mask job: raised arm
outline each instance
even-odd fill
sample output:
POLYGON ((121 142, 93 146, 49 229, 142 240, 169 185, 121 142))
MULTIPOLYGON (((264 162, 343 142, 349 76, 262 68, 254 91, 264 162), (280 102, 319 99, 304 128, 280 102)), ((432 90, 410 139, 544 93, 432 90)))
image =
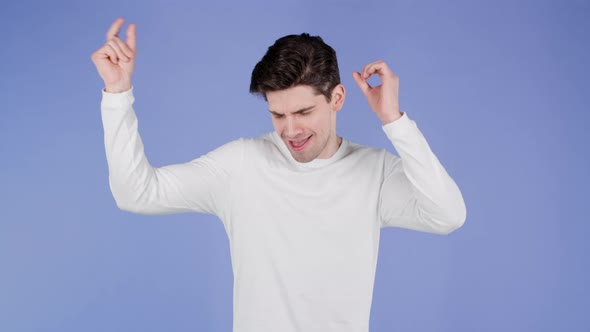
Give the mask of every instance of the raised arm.
POLYGON ((104 140, 109 172, 109 184, 117 205, 123 210, 145 214, 164 214, 193 211, 214 214, 222 217, 225 202, 229 201, 228 197, 236 174, 241 170, 243 151, 242 140, 237 140, 226 144, 221 147, 187 163, 170 165, 158 168, 151 166, 144 152, 144 147, 138 131, 138 120, 132 106, 134 99, 132 90, 114 94, 103 92, 101 111, 104 130, 104 140))
POLYGON ((414 121, 409 118, 405 112, 402 117, 392 123, 385 125, 383 129, 402 159, 390 154, 386 155, 385 164, 385 176, 380 195, 380 205, 379 210, 382 227, 401 227, 430 233, 447 234, 462 226, 466 218, 466 207, 461 193, 458 187, 431 150, 426 140, 417 127, 414 121))
POLYGON ((133 108, 134 97, 131 82, 136 49, 135 26, 131 24, 127 30, 127 44, 116 36, 123 23, 123 19, 117 19, 107 33, 107 42, 92 55, 92 59, 105 83, 101 105, 101 113, 104 130, 104 141, 109 173, 109 184, 117 205, 123 210, 145 214, 163 214, 194 211, 214 214, 222 217, 234 176, 240 169, 243 154, 241 140, 229 143, 199 158, 186 163, 155 168, 151 166, 144 152, 144 147, 138 131, 138 120, 133 108))
POLYGON ((431 150, 426 140, 413 121, 406 114, 399 111, 399 79, 382 60, 366 64, 361 72, 353 72, 353 78, 366 97, 370 106, 382 122, 384 131, 400 155, 400 159, 390 153, 385 156, 385 175, 380 194, 379 212, 382 227, 399 227, 440 234, 447 234, 463 225, 466 218, 466 207, 459 188, 449 175, 431 150), (374 74, 378 74, 382 84, 375 87, 369 86, 367 79, 374 74))

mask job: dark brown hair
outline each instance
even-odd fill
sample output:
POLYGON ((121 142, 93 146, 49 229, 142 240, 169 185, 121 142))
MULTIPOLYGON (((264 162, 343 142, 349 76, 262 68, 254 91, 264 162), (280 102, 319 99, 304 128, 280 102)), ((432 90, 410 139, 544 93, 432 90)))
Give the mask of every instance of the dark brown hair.
POLYGON ((299 35, 289 35, 279 38, 273 45, 269 47, 266 53, 253 69, 251 78, 250 93, 262 95, 266 99, 267 92, 287 89, 299 85, 307 85, 313 87, 317 94, 325 95, 328 103, 331 99, 331 93, 335 86, 341 83, 335 50, 328 45, 318 36, 310 36, 307 32, 299 35))

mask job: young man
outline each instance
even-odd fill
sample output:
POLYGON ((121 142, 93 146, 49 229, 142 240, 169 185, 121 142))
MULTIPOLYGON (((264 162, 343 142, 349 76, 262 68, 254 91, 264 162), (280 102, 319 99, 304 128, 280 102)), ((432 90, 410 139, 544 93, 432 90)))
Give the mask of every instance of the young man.
POLYGON ((379 243, 380 228, 393 226, 446 235, 461 226, 466 219, 466 210, 460 190, 432 152, 413 120, 398 110, 398 79, 382 60, 371 63, 352 75, 382 124, 385 133, 400 154, 400 158, 384 150, 360 146, 336 134, 336 114, 344 104, 345 90, 340 81, 335 51, 319 38, 303 34, 279 38, 253 70, 250 91, 262 95, 268 103, 275 131, 259 137, 233 141, 199 158, 186 163, 153 168, 144 154, 134 111, 131 79, 136 51, 135 25, 128 25, 126 43, 116 36, 124 22, 118 18, 107 33, 107 42, 91 56, 105 85, 101 107, 110 186, 118 206, 124 210, 145 214, 162 214, 191 211, 215 214, 221 219, 229 238, 234 279, 234 332, 327 332, 367 332, 379 243), (372 74, 379 74, 382 84, 372 88, 366 81, 372 74))

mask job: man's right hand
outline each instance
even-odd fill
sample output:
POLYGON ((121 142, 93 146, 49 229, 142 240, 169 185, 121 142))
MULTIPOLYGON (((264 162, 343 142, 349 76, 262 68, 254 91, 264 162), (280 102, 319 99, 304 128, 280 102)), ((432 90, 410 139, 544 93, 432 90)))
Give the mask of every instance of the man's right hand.
POLYGON ((130 24, 127 29, 126 35, 127 43, 123 42, 117 35, 124 22, 124 18, 117 18, 109 29, 106 35, 106 43, 100 48, 92 54, 91 58, 105 84, 106 92, 116 93, 126 91, 131 88, 131 78, 134 68, 136 52, 136 28, 135 24, 130 24))

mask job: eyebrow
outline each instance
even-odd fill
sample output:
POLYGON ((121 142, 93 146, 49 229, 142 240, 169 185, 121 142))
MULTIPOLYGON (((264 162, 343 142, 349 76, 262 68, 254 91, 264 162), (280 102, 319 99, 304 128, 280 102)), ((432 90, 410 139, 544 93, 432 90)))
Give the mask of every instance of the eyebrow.
MULTIPOLYGON (((300 114, 311 109, 315 107, 317 105, 314 105, 307 107, 299 109, 299 110, 292 112, 292 114, 300 114)), ((269 110, 269 112, 275 115, 283 115, 282 113, 274 112, 276 111, 269 110)))

